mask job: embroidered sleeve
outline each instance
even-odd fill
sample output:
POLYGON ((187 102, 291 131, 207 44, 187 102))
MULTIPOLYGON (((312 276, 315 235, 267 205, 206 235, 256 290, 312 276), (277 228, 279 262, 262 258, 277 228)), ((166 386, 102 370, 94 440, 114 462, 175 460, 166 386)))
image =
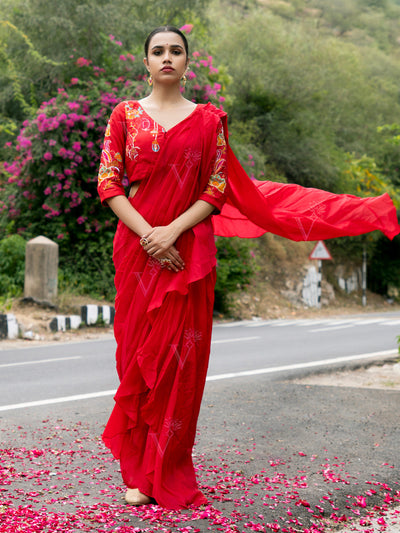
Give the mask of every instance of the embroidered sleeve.
POLYGON ((213 205, 220 211, 226 199, 227 185, 227 147, 222 122, 220 122, 217 131, 217 140, 216 138, 217 147, 212 170, 208 183, 199 199, 201 199, 213 205))
POLYGON ((98 183, 97 188, 102 203, 106 204, 108 198, 120 195, 125 195, 125 190, 122 181, 124 174, 124 154, 126 138, 125 116, 123 104, 119 104, 113 111, 106 128, 98 176, 98 183))

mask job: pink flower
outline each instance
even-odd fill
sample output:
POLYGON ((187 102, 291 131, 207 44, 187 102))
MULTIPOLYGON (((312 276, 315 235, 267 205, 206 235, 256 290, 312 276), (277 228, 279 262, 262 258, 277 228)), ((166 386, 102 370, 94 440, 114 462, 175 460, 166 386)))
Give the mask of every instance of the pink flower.
POLYGON ((110 36, 108 36, 111 41, 114 41, 115 40, 115 36, 111 34, 108 35, 110 36))
POLYGON ((78 142, 74 142, 72 146, 72 148, 75 152, 79 152, 81 149, 81 144, 78 142))
POLYGON ((19 146, 24 149, 27 148, 31 147, 32 143, 30 139, 26 138, 21 135, 18 137, 19 146))
POLYGON ((52 192, 50 187, 48 187, 44 190, 44 194, 47 195, 51 194, 51 192, 52 192))
POLYGON ((56 140, 52 139, 50 139, 49 142, 49 146, 55 146, 57 142, 56 140))
POLYGON ((87 217, 81 216, 79 218, 78 216, 77 223, 79 224, 83 224, 86 220, 87 217))
POLYGON ((122 42, 120 41, 114 41, 116 45, 121 46, 122 46, 122 42))
POLYGON ((79 83, 79 79, 74 77, 75 78, 71 78, 71 85, 75 85, 79 83))
POLYGON ((60 233, 62 234, 57 235, 57 239, 61 239, 64 238, 64 234, 60 233))
POLYGON ((52 153, 50 152, 46 152, 43 156, 44 159, 48 161, 50 161, 53 157, 52 153))
POLYGON ((186 24, 179 28, 181 32, 189 34, 192 30, 194 26, 193 24, 186 24))
POLYGON ((126 61, 127 59, 128 58, 124 55, 122 53, 119 57, 120 60, 122 61, 126 61))
POLYGON ((192 53, 192 56, 195 58, 200 57, 201 54, 199 53, 201 52, 195 51, 192 53))
POLYGON ((89 66, 91 64, 91 60, 88 60, 82 57, 81 57, 77 59, 76 63, 78 67, 82 67, 89 66))
POLYGON ((358 496, 356 500, 356 505, 360 507, 365 508, 367 504, 366 502, 366 498, 362 496, 358 496))

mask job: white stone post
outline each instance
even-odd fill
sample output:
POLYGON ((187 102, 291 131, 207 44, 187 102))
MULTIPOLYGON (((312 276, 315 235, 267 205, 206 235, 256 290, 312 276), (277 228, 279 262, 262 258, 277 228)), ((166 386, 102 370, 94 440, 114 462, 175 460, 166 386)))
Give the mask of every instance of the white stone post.
POLYGON ((24 297, 33 300, 38 303, 55 305, 57 296, 58 270, 58 244, 43 236, 40 236, 28 241, 26 248, 25 269, 25 274, 24 297))

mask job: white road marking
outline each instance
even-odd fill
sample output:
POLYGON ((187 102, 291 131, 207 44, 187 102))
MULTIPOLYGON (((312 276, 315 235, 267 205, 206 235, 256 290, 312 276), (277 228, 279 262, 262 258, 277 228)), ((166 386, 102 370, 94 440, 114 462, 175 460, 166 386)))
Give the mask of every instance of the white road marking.
POLYGON ((399 354, 397 350, 387 350, 385 351, 375 352, 350 356, 346 356, 311 362, 288 365, 276 367, 270 367, 239 372, 222 374, 213 376, 208 376, 206 381, 213 381, 238 377, 249 376, 263 374, 274 373, 284 371, 309 368, 343 362, 347 362, 374 357, 380 357, 399 354))
POLYGON ((25 408, 47 405, 51 405, 59 403, 71 402, 72 401, 83 400, 107 396, 114 395, 116 391, 114 390, 110 390, 106 391, 103 391, 91 393, 48 399, 22 403, 3 406, 0 406, 0 411, 6 411, 25 408))
POLYGON ((248 326, 248 325, 253 323, 255 321, 244 320, 242 321, 237 321, 224 323, 220 323, 214 324, 213 328, 228 328, 244 326, 248 326))
POLYGON ((285 327, 289 326, 304 327, 310 325, 325 324, 335 326, 341 324, 350 324, 360 326, 376 323, 382 325, 394 326, 395 325, 400 325, 400 319, 390 319, 383 317, 371 318, 353 317, 345 319, 341 318, 305 319, 285 319, 255 320, 247 320, 231 322, 227 323, 215 324, 213 328, 226 328, 239 327, 254 328, 270 326, 271 327, 285 327))
POLYGON ((250 337, 244 337, 225 339, 218 340, 214 340, 210 343, 213 344, 219 344, 235 342, 246 341, 253 340, 257 340, 261 338, 260 336, 254 336, 250 337))
MULTIPOLYGON (((275 373, 283 371, 302 369, 328 365, 337 363, 348 362, 363 359, 398 355, 398 350, 387 350, 350 356, 338 357, 329 359, 282 366, 257 369, 245 371, 221 374, 207 377, 206 381, 214 381, 255 375, 275 373)), ((83 400, 115 395, 116 390, 109 390, 85 394, 34 401, 8 405, 0 406, 0 412, 32 407, 83 400)))
POLYGON ((320 332, 336 330, 340 329, 344 329, 354 327, 354 324, 344 324, 342 325, 325 327, 321 328, 317 328, 308 330, 310 332, 320 332))
POLYGON ((80 359, 81 359, 81 356, 70 356, 68 357, 63 357, 48 359, 38 360, 28 361, 13 363, 0 364, 0 368, 9 367, 21 366, 28 365, 46 363, 56 362, 69 360, 80 359))

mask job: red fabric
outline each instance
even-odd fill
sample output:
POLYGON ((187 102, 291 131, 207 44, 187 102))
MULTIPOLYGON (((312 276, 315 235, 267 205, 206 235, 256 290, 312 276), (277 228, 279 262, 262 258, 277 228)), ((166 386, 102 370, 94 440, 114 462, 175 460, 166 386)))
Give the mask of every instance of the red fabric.
MULTIPOLYGON (((207 371, 211 338, 215 277, 216 251, 211 216, 179 237, 176 245, 185 262, 185 271, 175 273, 161 268, 159 262, 150 258, 139 244, 139 238, 120 221, 114 240, 115 285, 117 290, 114 329, 117 342, 117 367, 120 385, 115 396, 116 403, 103 435, 103 440, 120 461, 123 480, 129 488, 137 488, 167 508, 178 509, 205 503, 206 499, 198 489, 191 457, 198 415, 207 371)), ((141 181, 138 192, 130 201, 152 226, 167 224, 183 212, 200 197, 207 186, 215 164, 217 147, 216 138, 221 119, 211 106, 200 106, 192 116, 167 132, 154 159, 149 177, 141 181), (188 166, 188 153, 192 164, 188 166), (181 176, 178 183, 176 171, 181 176)))
POLYGON ((345 194, 338 195, 317 189, 307 188, 294 184, 286 184, 264 181, 251 181, 230 148, 228 146, 228 169, 229 189, 228 200, 225 204, 220 215, 213 217, 214 233, 223 236, 258 237, 267 231, 297 241, 321 240, 344 236, 355 236, 378 229, 391 239, 400 232, 395 206, 387 193, 377 197, 362 198, 345 194))

